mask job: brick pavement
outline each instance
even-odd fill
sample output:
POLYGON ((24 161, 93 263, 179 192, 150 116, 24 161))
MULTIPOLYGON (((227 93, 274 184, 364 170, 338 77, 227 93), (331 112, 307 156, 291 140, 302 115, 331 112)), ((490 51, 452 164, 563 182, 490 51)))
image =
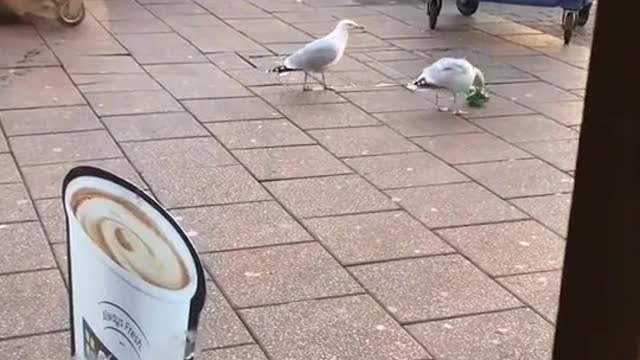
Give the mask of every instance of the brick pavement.
POLYGON ((592 25, 580 31, 573 46, 562 47, 558 38, 559 11, 483 4, 474 18, 463 18, 448 4, 435 32, 428 31, 423 10, 415 1, 315 0, 87 0, 90 16, 75 30, 46 25, 0 25, 0 239, 5 246, 0 261, 0 359, 68 360, 68 324, 63 213, 59 197, 62 177, 75 164, 101 166, 134 181, 170 208, 192 236, 210 275, 208 304, 203 314, 201 337, 202 359, 292 360, 549 359, 584 91, 592 25), (437 57, 462 54, 485 70, 493 96, 486 109, 473 109, 465 120, 435 111, 433 93, 412 94, 401 86, 437 57), (335 91, 300 92, 301 77, 291 76, 282 83, 264 72, 282 54, 331 29, 339 18, 350 17, 367 26, 367 32, 353 36, 345 58, 328 78, 335 91))

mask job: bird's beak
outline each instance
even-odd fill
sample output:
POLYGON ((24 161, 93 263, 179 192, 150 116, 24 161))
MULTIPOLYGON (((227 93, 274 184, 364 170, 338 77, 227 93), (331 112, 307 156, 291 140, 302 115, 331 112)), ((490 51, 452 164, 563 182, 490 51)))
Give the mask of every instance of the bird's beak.
POLYGON ((362 30, 366 29, 365 28, 364 26, 357 24, 355 27, 355 29, 362 30))

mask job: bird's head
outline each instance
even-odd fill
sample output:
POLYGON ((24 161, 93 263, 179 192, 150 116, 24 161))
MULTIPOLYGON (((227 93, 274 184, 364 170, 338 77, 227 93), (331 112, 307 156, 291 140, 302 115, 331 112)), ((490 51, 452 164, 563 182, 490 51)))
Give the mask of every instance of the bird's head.
POLYGON ((343 30, 343 31, 360 30, 364 29, 365 28, 352 20, 344 19, 346 20, 342 20, 337 24, 336 29, 343 30))

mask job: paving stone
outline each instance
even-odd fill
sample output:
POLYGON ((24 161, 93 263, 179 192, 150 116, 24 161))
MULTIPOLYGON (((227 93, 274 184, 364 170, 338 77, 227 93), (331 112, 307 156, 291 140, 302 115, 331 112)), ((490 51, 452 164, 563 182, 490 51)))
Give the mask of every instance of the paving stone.
POLYGON ((128 92, 139 91, 162 90, 162 89, 155 80, 145 73, 141 74, 74 74, 70 75, 79 90, 84 94, 103 92, 128 92))
POLYGON ((412 140, 426 150, 451 164, 457 164, 506 160, 530 157, 530 155, 510 144, 496 137, 486 133, 471 133, 469 134, 461 134, 416 138, 412 140))
POLYGON ((12 156, 9 154, 0 154, 0 171, 0 183, 6 183, 21 182, 21 177, 18 171, 15 163, 12 156))
POLYGON ((351 360, 426 359, 430 356, 385 312, 369 296, 350 296, 341 298, 301 302, 277 306, 243 310, 241 314, 271 359, 276 360, 335 359, 351 360))
POLYGON ((19 338, 0 342, 0 358, 7 360, 20 360, 24 359, 35 360, 66 360, 69 358, 70 338, 68 332, 61 333, 47 334, 23 338, 19 338))
POLYGON ((211 281, 206 281, 207 295, 205 304, 200 317, 198 332, 198 346, 202 349, 207 349, 237 345, 249 343, 253 341, 251 336, 220 291, 211 281))
MULTIPOLYGON (((236 70, 227 71, 230 76, 245 86, 262 86, 286 84, 291 85, 304 83, 304 74, 300 72, 289 73, 287 76, 281 77, 257 68, 250 68, 252 69, 236 70)), ((313 77, 308 76, 308 85, 313 85, 315 82, 313 77)))
POLYGON ((557 315, 562 275, 561 271, 548 272, 522 275, 500 278, 498 281, 517 296, 528 304, 548 320, 555 324, 557 315))
POLYGON ((21 108, 26 108, 56 106, 75 105, 85 104, 84 100, 75 88, 65 73, 58 67, 34 67, 36 68, 14 69, 6 70, 0 68, 0 110, 9 110, 21 108))
POLYGON ((207 11, 201 7, 193 3, 188 2, 186 3, 176 3, 154 4, 152 3, 145 6, 146 9, 160 18, 164 18, 168 16, 185 15, 190 15, 207 14, 207 11))
POLYGON ((385 112, 434 109, 434 105, 425 100, 420 96, 405 90, 393 90, 389 91, 364 92, 352 93, 346 93, 342 95, 368 112, 385 112))
POLYGON ((166 138, 171 138, 201 136, 205 136, 209 134, 189 113, 183 112, 178 112, 174 113, 152 114, 125 116, 104 117, 103 120, 114 137, 118 141, 125 141, 148 140, 166 138))
POLYGON ((67 311, 68 301, 68 296, 58 270, 49 270, 45 271, 32 272, 0 276, 0 312, 3 316, 0 326, 0 338, 11 337, 68 329, 69 316, 67 311))
POLYGON ((324 104, 342 103, 347 101, 335 92, 329 91, 302 91, 302 87, 299 89, 289 86, 265 86, 263 87, 255 87, 251 90, 264 99, 272 105, 276 106, 281 105, 288 105, 286 106, 297 105, 324 104))
POLYGON ((544 82, 537 82, 533 83, 500 84, 496 84, 491 87, 491 91, 508 99, 512 99, 523 104, 542 103, 565 101, 572 101, 579 100, 579 98, 567 91, 558 88, 544 82))
POLYGON ((396 209, 396 205, 380 192, 357 175, 342 175, 338 176, 304 179, 276 181, 264 184, 271 192, 278 199, 297 217, 309 217, 344 214, 396 209))
POLYGON ((582 122, 584 103, 583 101, 565 101, 561 102, 554 102, 535 104, 531 105, 535 110, 555 120, 568 126, 576 125, 580 125, 582 122))
POLYGON ((298 30, 277 19, 244 19, 242 20, 229 20, 228 23, 229 24, 240 31, 246 34, 253 39, 262 43, 304 42, 313 40, 312 38, 298 30))
POLYGON ((216 0, 212 1, 211 0, 204 2, 200 2, 200 5, 209 10, 210 12, 223 19, 246 18, 266 18, 271 16, 252 4, 244 1, 240 2, 232 2, 221 0, 216 0))
POLYGON ((0 152, 9 152, 9 149, 7 141, 0 128, 0 152))
POLYGON ((204 255, 202 259, 217 282, 235 307, 249 307, 292 302, 311 299, 359 293, 363 290, 338 263, 318 243, 307 243, 255 249, 241 250, 204 255))
POLYGON ((443 359, 470 360, 519 359, 542 360, 550 359, 553 345, 554 328, 530 310, 520 309, 509 311, 433 322, 422 324, 411 325, 407 328, 423 345, 431 350, 436 357, 443 359))
POLYGON ((90 130, 103 128, 102 126, 89 107, 85 106, 70 106, 63 107, 32 109, 25 109, 0 112, 0 117, 3 126, 8 136, 58 132, 67 131, 90 130))
POLYGON ((13 24, 10 26, 3 26, 0 30, 0 46, 3 50, 0 56, 0 68, 12 68, 38 66, 44 66, 59 65, 53 53, 47 47, 33 27, 26 24, 13 24))
POLYGON ((175 112, 183 110, 179 103, 164 91, 133 91, 129 92, 106 92, 85 94, 92 107, 99 116, 108 116, 125 115, 147 113, 175 112))
POLYGON ((36 222, 21 223, 0 225, 0 241, 5 247, 0 257, 0 273, 24 271, 42 269, 55 267, 56 265, 40 225, 36 222))
POLYGON ((351 267, 350 271, 369 292, 397 319, 402 323, 419 321, 512 308, 521 305, 515 298, 458 254, 426 258, 412 259, 351 267))
POLYGON ((333 156, 325 150, 318 146, 296 146, 294 147, 261 149, 249 150, 238 150, 233 152, 236 157, 260 180, 268 180, 345 174, 353 172, 333 156))
POLYGON ((560 237, 533 221, 524 221, 499 224, 484 225, 442 230, 437 233, 486 271, 493 276, 501 276, 519 273, 552 270, 561 268, 563 262, 565 242, 560 237))
POLYGON ((119 157, 121 154, 115 143, 106 131, 101 130, 58 134, 40 135, 31 135, 11 138, 10 142, 18 163, 22 166, 29 165, 39 165, 48 163, 77 161, 119 157))
POLYGON ((424 136, 476 132, 483 131, 477 127, 464 119, 433 109, 426 111, 411 111, 399 112, 379 113, 374 116, 406 137, 424 136))
POLYGON ((119 1, 114 4, 101 2, 102 1, 90 1, 87 5, 87 7, 95 18, 98 20, 133 19, 144 19, 151 18, 154 16, 150 13, 139 4, 132 1, 119 1))
POLYGON ((560 47, 564 45, 563 40, 557 37, 547 34, 538 33, 540 34, 525 34, 511 35, 503 36, 503 38, 509 41, 523 45, 532 48, 560 47))
POLYGON ((529 151, 543 160, 565 171, 570 171, 575 170, 577 157, 578 145, 578 140, 560 140, 562 141, 542 142, 532 142, 521 144, 523 148, 529 151))
POLYGON ((35 203, 36 208, 45 231, 50 243, 63 243, 67 241, 66 234, 66 223, 64 209, 61 198, 52 199, 36 200, 35 203))
POLYGON ((531 115, 527 116, 502 117, 479 119, 474 120, 475 123, 496 135, 510 142, 541 141, 568 139, 574 139, 578 137, 578 133, 545 117, 538 115, 531 115))
POLYGON ((248 51, 264 51, 263 47, 248 37, 228 26, 210 26, 206 27, 182 26, 176 29, 178 32, 198 49, 202 52, 206 53, 219 52, 228 52, 235 51, 239 52, 248 51))
MULTIPOLYGON (((168 12, 159 16, 166 23, 179 33, 186 27, 193 28, 225 27, 224 22, 199 7, 199 11, 203 11, 202 13, 186 14, 178 12, 168 12)), ((186 2, 190 4, 190 1, 186 2)))
POLYGON ((35 211, 23 184, 17 183, 19 184, 8 184, 0 185, 0 223, 13 222, 32 220, 37 220, 35 211))
POLYGON ((520 160, 492 163, 488 163, 465 165, 458 166, 458 169, 477 181, 481 183, 500 196, 504 198, 551 194, 570 191, 573 189, 573 179, 569 176, 550 166, 537 159, 525 159, 520 160))
POLYGON ((566 66, 565 68, 557 70, 537 73, 535 74, 538 78, 563 89, 577 89, 586 88, 588 76, 588 71, 570 66, 566 66))
POLYGON ((549 196, 537 197, 531 197, 512 200, 512 203, 532 216, 532 217, 562 236, 566 236, 567 232, 572 199, 572 194, 558 194, 549 196))
POLYGON ((311 144, 315 142, 303 132, 297 128, 286 119, 271 120, 237 121, 232 122, 210 123, 206 125, 210 130, 227 148, 234 149, 296 145, 311 144))
POLYGON ((490 99, 485 106, 478 108, 476 107, 470 108, 467 103, 464 108, 469 113, 464 117, 471 119, 489 117, 510 116, 534 114, 534 111, 517 103, 510 99, 506 99, 494 94, 489 93, 490 99))
POLYGON ((232 52, 227 52, 223 53, 219 53, 213 54, 207 56, 211 62, 219 68, 226 71, 235 70, 244 70, 253 68, 246 59, 242 57, 236 53, 232 52))
POLYGON ((537 55, 525 56, 502 57, 502 60, 522 70, 532 73, 545 72, 561 68, 565 68, 567 64, 551 57, 541 54, 535 54, 537 55))
POLYGON ((102 74, 115 73, 120 74, 143 73, 143 69, 139 66, 131 56, 70 56, 62 58, 62 64, 68 74, 102 74))
POLYGON ((146 70, 175 97, 179 99, 202 98, 229 97, 244 96, 251 95, 243 86, 228 76, 211 64, 172 64, 170 65, 154 65, 145 67, 146 70))
POLYGON ((252 97, 248 98, 234 98, 212 99, 187 100, 182 102, 185 107, 201 122, 214 122, 219 121, 242 120, 277 118, 282 117, 275 109, 258 97, 252 97))
POLYGON ((129 50, 134 58, 141 64, 176 63, 206 62, 206 58, 187 42, 176 34, 172 33, 160 33, 158 34, 130 34, 116 35, 117 39, 129 50))
POLYGON ((540 31, 530 27, 514 22, 508 21, 510 22, 483 23, 474 25, 475 28, 482 30, 490 34, 495 35, 519 35, 540 34, 540 31))
POLYGON ((167 25, 160 20, 155 18, 146 18, 144 19, 128 19, 105 21, 101 22, 108 31, 113 34, 131 34, 154 33, 170 32, 171 30, 167 25))
POLYGON ((279 106, 278 109, 292 121, 303 129, 315 129, 345 127, 355 126, 374 125, 380 124, 377 120, 365 112, 351 104, 345 103, 340 104, 326 104, 308 105, 286 106, 279 106))
POLYGON ((183 209, 172 211, 193 240, 198 250, 202 252, 218 251, 295 242, 310 241, 312 238, 277 202, 263 202, 183 209))
POLYGON ((303 222, 343 265, 347 265, 437 254, 454 251, 421 224, 402 211, 389 212, 308 219, 303 222))
POLYGON ((345 160, 346 163, 378 187, 383 189, 420 186, 465 181, 469 179, 450 166, 430 155, 424 152, 416 153, 363 157, 348 159, 345 160))
POLYGON ((373 155, 412 152, 420 150, 417 146, 405 139, 388 128, 383 126, 377 126, 373 127, 363 127, 353 128, 317 130, 309 131, 309 134, 316 139, 330 151, 339 157, 343 157, 365 155, 373 155))
POLYGON ((267 360, 267 359, 261 349, 256 345, 244 345, 246 346, 241 346, 230 348, 203 352, 198 356, 203 358, 203 360, 267 360))
POLYGON ((65 176, 73 167, 80 166, 91 166, 100 168, 111 172, 132 182, 145 190, 146 186, 137 173, 126 159, 120 158, 115 159, 91 160, 78 162, 32 166, 23 166, 22 171, 27 185, 34 199, 51 198, 61 197, 62 182, 65 176))
POLYGON ((52 248, 56 262, 62 274, 64 282, 68 289, 69 281, 68 263, 67 250, 67 244, 52 244, 52 248))

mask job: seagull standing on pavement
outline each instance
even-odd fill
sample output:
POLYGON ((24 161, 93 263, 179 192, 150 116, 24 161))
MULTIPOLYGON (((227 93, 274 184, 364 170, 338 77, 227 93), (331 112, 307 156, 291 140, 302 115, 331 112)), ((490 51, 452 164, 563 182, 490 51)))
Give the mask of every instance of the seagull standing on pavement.
MULTIPOLYGON (((422 72, 411 85, 415 88, 422 89, 430 88, 436 90, 436 105, 440 111, 447 111, 450 109, 439 107, 438 100, 438 89, 447 89, 453 94, 454 102, 454 106, 457 105, 459 95, 463 94, 473 86, 482 89, 485 87, 485 81, 483 73, 465 59, 455 58, 442 58, 425 68, 422 72)), ((459 109, 452 112, 456 115, 463 115, 463 110, 459 109)))
POLYGON ((349 36, 349 31, 355 29, 363 29, 363 27, 351 20, 341 20, 337 25, 333 31, 324 37, 313 41, 286 58, 283 65, 268 70, 267 72, 274 72, 279 74, 298 71, 303 71, 305 75, 304 80, 303 91, 307 89, 307 80, 309 72, 322 74, 322 88, 327 89, 325 78, 325 72, 333 65, 337 64, 342 57, 346 48, 349 36))

